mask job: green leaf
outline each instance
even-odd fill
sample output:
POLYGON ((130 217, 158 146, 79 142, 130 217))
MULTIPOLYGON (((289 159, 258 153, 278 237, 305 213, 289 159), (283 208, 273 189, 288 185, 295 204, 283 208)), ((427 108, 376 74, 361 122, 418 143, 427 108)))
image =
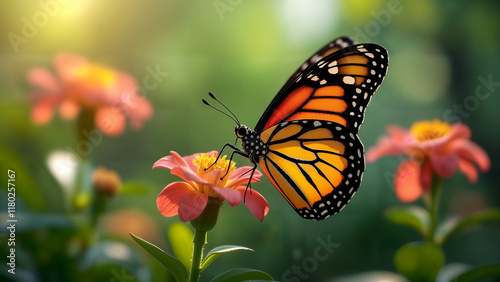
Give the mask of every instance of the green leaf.
POLYGON ((400 248, 398 250, 395 255, 394 260, 395 267, 398 272, 407 277, 410 281, 414 282, 423 281, 421 282, 430 281, 434 281, 437 274, 444 264, 445 260, 445 256, 440 247, 432 243, 426 242, 413 242, 404 245, 400 248))
POLYGON ((385 212, 386 217, 393 223, 407 226, 413 228, 425 237, 426 237, 429 231, 428 227, 430 223, 430 216, 427 210, 418 206, 411 205, 407 206, 402 206, 389 208, 385 212))
POLYGON ((274 281, 274 279, 268 274, 264 272, 258 270, 242 268, 238 268, 227 271, 210 281, 213 282, 231 282, 238 281, 257 280, 274 281))
POLYGON ((239 250, 246 250, 253 251, 252 249, 245 247, 234 245, 224 245, 215 248, 210 251, 205 258, 202 263, 202 270, 206 269, 214 260, 224 253, 226 253, 239 250))
POLYGON ((168 231, 168 235, 173 251, 176 256, 184 265, 188 270, 191 266, 191 262, 193 245, 193 234, 189 228, 185 224, 176 222, 178 223, 173 223, 170 227, 168 231))
POLYGON ((2 191, 7 191, 8 188, 15 187, 14 192, 16 193, 18 202, 23 201, 30 210, 39 211, 45 211, 50 207, 50 203, 47 203, 44 193, 46 189, 53 191, 55 187, 48 188, 42 185, 42 186, 37 182, 33 176, 37 174, 32 171, 30 171, 19 155, 15 154, 14 150, 7 147, 0 143, 0 166, 6 171, 2 172, 6 177, 8 168, 9 169, 15 172, 15 176, 11 182, 7 182, 7 177, 4 182, 0 184, 2 191), (20 189, 23 187, 32 187, 32 189, 20 189), (12 183, 9 187, 8 183, 12 183))
POLYGON ((462 218, 458 217, 451 218, 438 227, 436 234, 436 241, 438 244, 442 244, 453 234, 457 232, 465 229, 469 227, 483 223, 493 221, 500 221, 500 209, 490 209, 484 211, 478 212, 468 216, 462 218))
POLYGON ((477 281, 480 279, 491 277, 499 277, 500 275, 500 264, 490 264, 492 265, 487 265, 478 267, 467 271, 456 277, 453 281, 456 282, 462 282, 477 281))
POLYGON ((153 244, 139 237, 138 237, 131 233, 129 233, 134 240, 142 247, 148 252, 162 263, 169 271, 177 282, 184 282, 187 280, 188 274, 186 267, 176 258, 168 254, 153 244))

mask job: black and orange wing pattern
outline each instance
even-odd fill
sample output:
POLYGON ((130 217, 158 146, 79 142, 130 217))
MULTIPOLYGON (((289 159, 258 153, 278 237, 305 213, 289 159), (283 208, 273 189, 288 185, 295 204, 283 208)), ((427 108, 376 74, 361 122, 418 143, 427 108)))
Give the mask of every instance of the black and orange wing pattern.
POLYGON ((374 44, 359 44, 349 46, 331 54, 317 62, 298 75, 294 80, 285 85, 268 107, 256 126, 255 131, 260 132, 272 126, 285 121, 310 119, 327 120, 344 125, 356 133, 364 118, 364 112, 373 94, 381 84, 387 71, 388 61, 387 51, 381 46, 374 44))
POLYGON ((288 80, 283 86, 287 86, 290 82, 294 80, 294 78, 305 70, 310 66, 327 56, 341 49, 349 46, 355 44, 354 38, 346 37, 339 37, 333 41, 323 47, 315 53, 308 59, 292 74, 288 80))
POLYGON ((359 44, 348 46, 325 56, 306 68, 286 84, 271 103, 257 124, 255 132, 260 133, 260 138, 267 147, 267 152, 259 157, 259 165, 273 184, 293 208, 304 218, 316 220, 320 220, 340 211, 354 195, 360 185, 365 166, 363 146, 357 135, 358 129, 363 121, 366 108, 372 96, 381 83, 387 71, 388 55, 384 48, 375 44, 359 44))
POLYGON ((365 165, 363 155, 363 146, 357 136, 344 126, 329 121, 311 120, 295 120, 290 122, 284 122, 274 126, 265 131, 261 135, 262 140, 267 144, 268 152, 264 157, 260 158, 259 165, 269 179, 291 206, 304 218, 316 220, 321 220, 339 211, 345 206, 355 193, 360 184, 365 165))

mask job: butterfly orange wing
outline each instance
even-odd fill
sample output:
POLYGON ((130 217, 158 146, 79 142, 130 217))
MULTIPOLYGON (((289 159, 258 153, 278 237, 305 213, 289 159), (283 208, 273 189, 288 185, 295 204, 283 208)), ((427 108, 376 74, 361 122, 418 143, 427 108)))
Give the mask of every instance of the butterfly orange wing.
POLYGON ((387 71, 388 61, 387 51, 381 46, 374 44, 360 44, 349 46, 331 54, 320 60, 295 77, 293 81, 286 85, 271 103, 257 124, 255 130, 261 132, 268 128, 281 122, 297 120, 326 120, 341 124, 357 133, 360 126, 363 121, 366 108, 373 94, 381 84, 387 71))
POLYGON ((285 122, 268 129, 261 136, 268 147, 268 153, 260 159, 259 164, 266 175, 291 206, 304 218, 316 220, 323 219, 341 210, 353 196, 359 186, 365 166, 363 155, 363 146, 357 136, 344 126, 328 121, 319 121, 305 120, 299 121, 285 122))
POLYGON ((363 146, 357 135, 358 129, 363 121, 366 108, 372 96, 381 83, 387 71, 388 55, 384 48, 375 44, 359 44, 346 47, 321 58, 291 79, 276 96, 257 124, 255 131, 260 133, 260 138, 268 148, 268 152, 260 158, 259 165, 273 184, 292 207, 304 218, 316 220, 323 219, 341 210, 353 196, 359 187, 365 166, 363 146))

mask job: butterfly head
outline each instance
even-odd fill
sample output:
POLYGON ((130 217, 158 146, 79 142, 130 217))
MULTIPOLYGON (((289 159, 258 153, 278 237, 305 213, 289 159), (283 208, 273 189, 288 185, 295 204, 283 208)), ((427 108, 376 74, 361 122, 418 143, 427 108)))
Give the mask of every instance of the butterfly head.
POLYGON ((261 157, 267 154, 268 151, 267 146, 260 138, 259 134, 255 131, 249 128, 245 125, 239 125, 235 127, 235 133, 237 137, 241 140, 242 144, 243 151, 247 154, 249 159, 254 163, 258 163, 260 158, 261 157))
POLYGON ((236 126, 234 130, 236 135, 239 139, 243 139, 244 137, 248 135, 251 130, 245 125, 239 124, 241 125, 236 126))

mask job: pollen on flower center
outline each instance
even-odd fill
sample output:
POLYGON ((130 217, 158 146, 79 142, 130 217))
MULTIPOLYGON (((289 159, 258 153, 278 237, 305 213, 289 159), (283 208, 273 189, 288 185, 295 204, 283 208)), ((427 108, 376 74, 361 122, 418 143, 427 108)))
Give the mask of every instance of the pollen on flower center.
POLYGON ((104 86, 111 85, 114 81, 116 77, 114 71, 110 69, 97 65, 93 65, 89 64, 78 68, 75 75, 83 79, 88 83, 94 86, 104 86))
POLYGON ((225 174, 229 167, 228 173, 226 177, 235 171, 235 163, 226 159, 226 155, 224 155, 215 162, 215 160, 218 158, 213 154, 209 156, 204 153, 198 156, 193 160, 193 164, 198 168, 197 174, 202 177, 207 173, 215 170, 219 170, 225 174))
POLYGON ((441 121, 437 119, 430 121, 423 121, 414 123, 410 128, 410 132, 417 141, 422 141, 440 138, 450 133, 451 131, 451 127, 449 123, 441 121))

